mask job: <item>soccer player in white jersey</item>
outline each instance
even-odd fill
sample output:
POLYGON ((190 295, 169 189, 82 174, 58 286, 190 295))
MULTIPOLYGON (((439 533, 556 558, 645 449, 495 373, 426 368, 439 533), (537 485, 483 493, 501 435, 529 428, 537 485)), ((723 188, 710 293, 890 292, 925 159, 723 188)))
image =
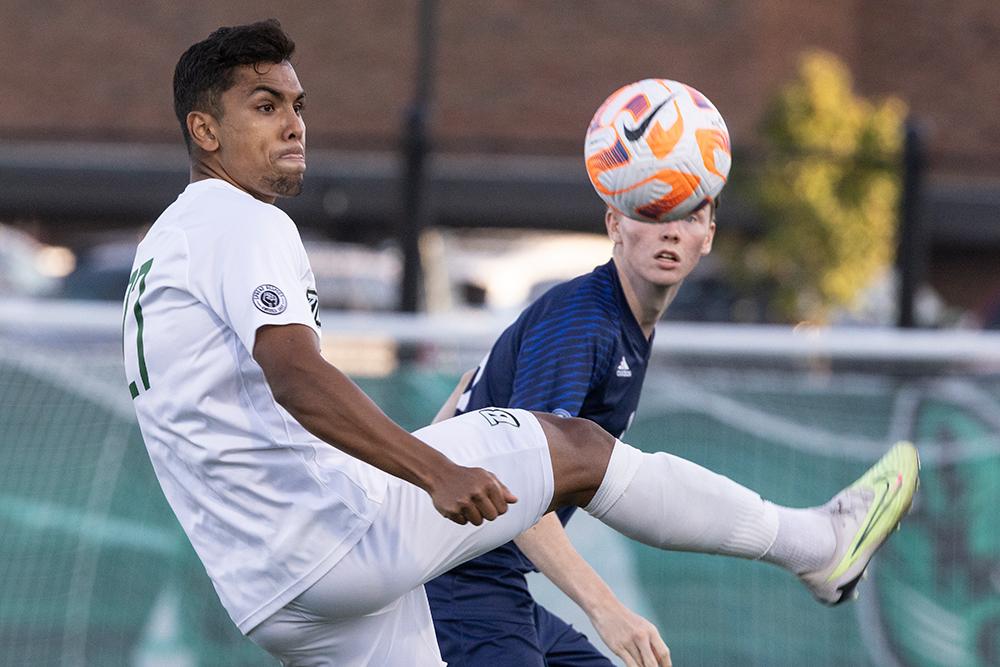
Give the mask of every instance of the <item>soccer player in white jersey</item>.
MULTIPOLYGON (((390 420, 348 378, 321 357, 313 275, 293 222, 272 204, 277 198, 299 194, 305 170, 304 92, 290 60, 295 46, 274 20, 216 31, 181 55, 174 76, 175 109, 190 153, 191 183, 141 240, 124 303, 124 368, 141 430, 161 487, 237 627, 287 665, 413 666, 442 665, 422 583, 458 564, 511 540, 552 509, 575 504, 622 533, 652 546, 765 560, 794 572, 819 600, 834 605, 850 594, 873 554, 905 514, 916 486, 917 460, 913 445, 897 444, 862 477, 823 506, 798 510, 778 506, 728 479, 668 453, 646 454, 617 440, 589 421, 510 409, 480 409, 409 434, 390 420)), ((637 655, 636 665, 670 665, 669 653, 637 655)))

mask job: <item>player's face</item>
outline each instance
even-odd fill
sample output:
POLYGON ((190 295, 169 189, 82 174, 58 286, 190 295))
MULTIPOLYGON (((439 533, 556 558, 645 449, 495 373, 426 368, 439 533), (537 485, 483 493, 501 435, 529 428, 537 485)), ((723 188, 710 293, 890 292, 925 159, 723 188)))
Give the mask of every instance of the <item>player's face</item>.
POLYGON ((716 225, 713 218, 713 207, 707 204, 683 219, 660 223, 652 223, 631 219, 612 211, 607 212, 606 222, 609 234, 615 243, 614 256, 621 270, 627 273, 632 281, 639 280, 656 287, 668 287, 677 285, 689 275, 703 256, 707 255, 711 250, 716 225))
POLYGON ((235 84, 220 97, 221 118, 216 119, 218 146, 215 156, 226 178, 258 199, 272 203, 278 197, 296 196, 300 193, 305 170, 305 125, 302 117, 304 93, 291 64, 286 61, 278 64, 266 63, 238 67, 234 72, 235 84))

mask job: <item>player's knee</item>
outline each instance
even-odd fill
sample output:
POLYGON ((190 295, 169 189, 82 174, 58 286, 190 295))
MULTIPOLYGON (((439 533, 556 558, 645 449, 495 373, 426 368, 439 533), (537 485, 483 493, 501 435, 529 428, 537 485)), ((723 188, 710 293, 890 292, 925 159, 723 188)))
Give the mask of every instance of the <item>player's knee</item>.
POLYGON ((576 418, 564 419, 567 436, 578 448, 590 450, 601 454, 605 453, 610 454, 614 444, 614 438, 596 423, 588 419, 576 418))
POLYGON ((595 465, 603 468, 614 446, 614 438, 593 421, 579 418, 563 418, 540 412, 537 416, 549 441, 549 447, 585 467, 595 465))
POLYGON ((592 440, 614 440, 605 430, 591 420, 575 417, 563 417, 545 412, 534 412, 535 417, 542 423, 543 428, 547 433, 551 430, 556 430, 563 434, 566 438, 579 441, 585 446, 590 444, 592 440))

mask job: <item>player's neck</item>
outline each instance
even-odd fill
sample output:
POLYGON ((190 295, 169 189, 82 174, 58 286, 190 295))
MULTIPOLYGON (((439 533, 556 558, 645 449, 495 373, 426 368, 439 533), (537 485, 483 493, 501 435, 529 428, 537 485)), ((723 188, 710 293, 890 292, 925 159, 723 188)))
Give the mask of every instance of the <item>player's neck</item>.
POLYGON ((275 203, 277 197, 269 197, 253 191, 242 185, 226 171, 226 169, 219 164, 204 160, 192 160, 190 168, 190 182, 192 183, 203 180, 212 179, 216 179, 224 181, 261 201, 271 204, 275 203))
POLYGON ((654 285, 637 278, 634 279, 615 262, 616 270, 629 307, 647 340, 651 337, 655 327, 675 297, 680 287, 681 282, 668 286, 654 285))

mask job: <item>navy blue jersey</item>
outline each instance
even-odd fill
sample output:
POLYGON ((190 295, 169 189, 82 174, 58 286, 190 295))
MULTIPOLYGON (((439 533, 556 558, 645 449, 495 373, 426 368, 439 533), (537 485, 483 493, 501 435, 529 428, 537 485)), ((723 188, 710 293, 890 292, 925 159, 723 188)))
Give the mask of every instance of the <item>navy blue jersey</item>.
MULTIPOLYGON (((523 311, 516 321, 501 334, 460 399, 458 413, 488 407, 513 407, 591 419, 617 438, 622 435, 631 422, 637 406, 651 348, 626 301, 613 260, 584 275, 554 287, 523 311)), ((524 574, 535 568, 512 541, 486 554, 465 563, 426 585, 435 619, 467 618, 478 609, 494 618, 510 605, 530 605, 524 574)), ((564 525, 576 508, 572 507, 557 511, 564 525)))

